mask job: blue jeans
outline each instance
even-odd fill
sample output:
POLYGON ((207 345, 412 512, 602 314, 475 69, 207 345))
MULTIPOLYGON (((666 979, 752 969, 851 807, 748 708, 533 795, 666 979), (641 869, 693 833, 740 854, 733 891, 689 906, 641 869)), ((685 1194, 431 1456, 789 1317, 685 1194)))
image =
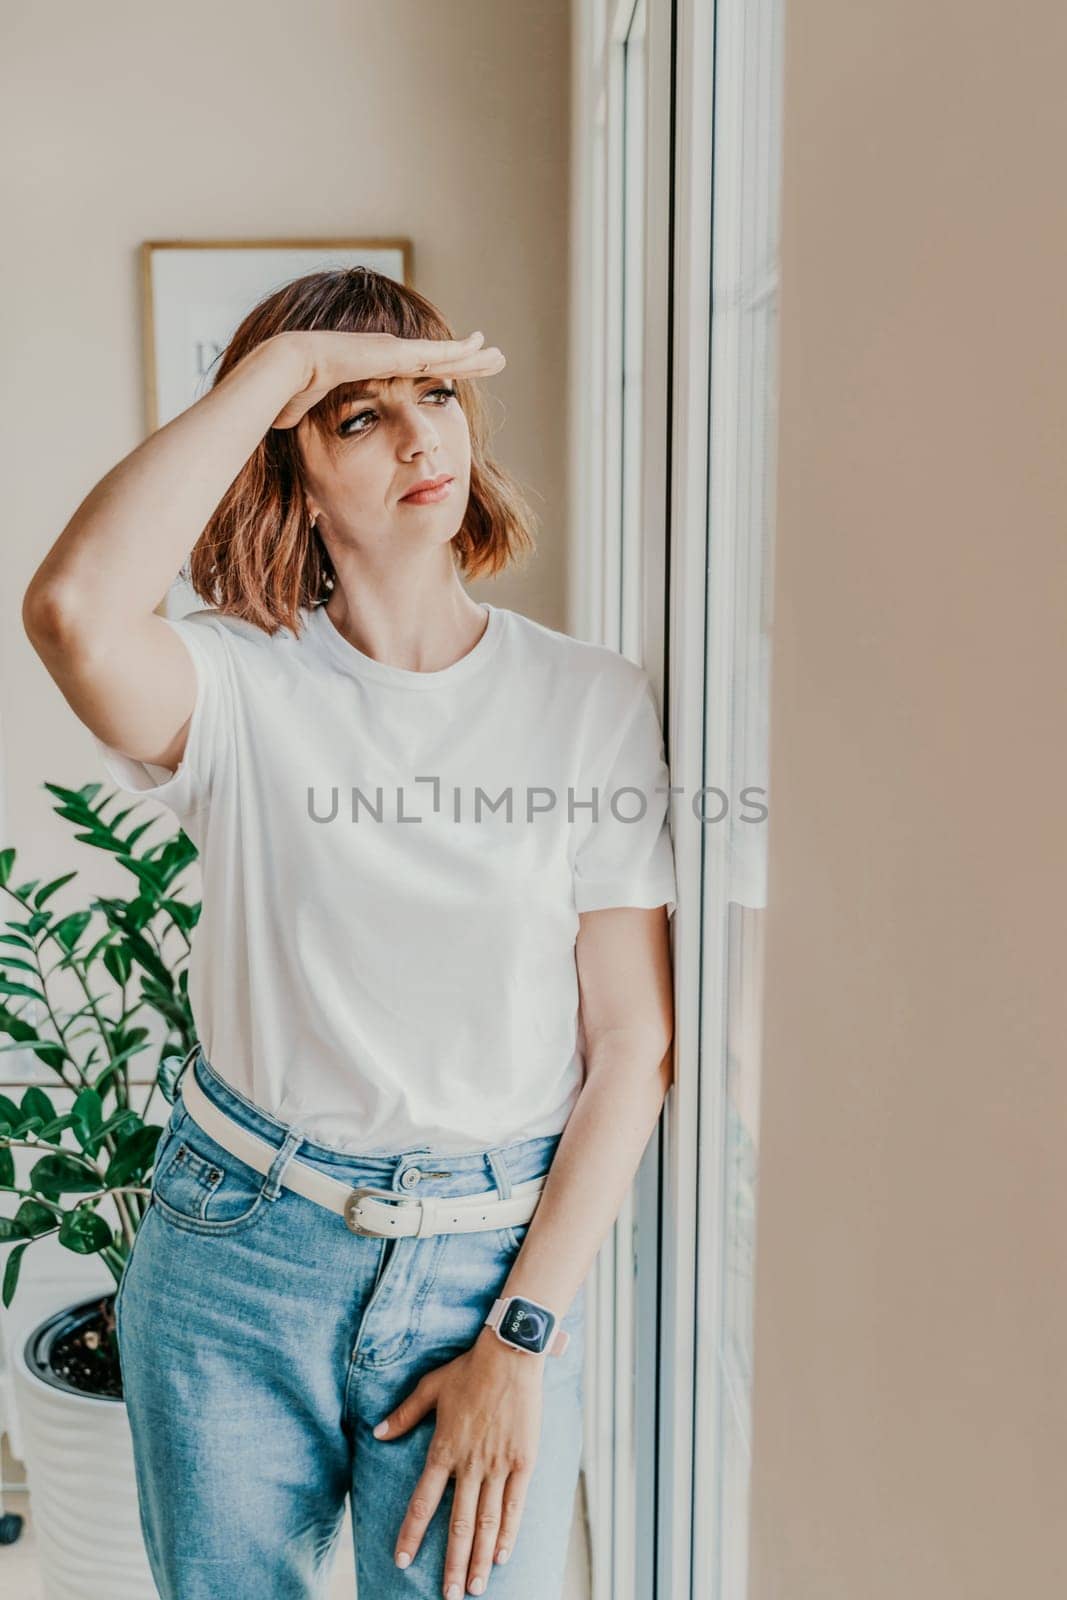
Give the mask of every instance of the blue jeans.
MULTIPOLYGON (((396 1539, 434 1432, 434 1412, 393 1441, 374 1439, 372 1429, 429 1372, 472 1346, 529 1227, 386 1239, 354 1234, 340 1215, 280 1185, 281 1174, 293 1156, 345 1182, 448 1197, 499 1188, 547 1173, 560 1136, 556 1133, 473 1154, 440 1156, 429 1147, 365 1156, 348 1155, 307 1140, 226 1084, 199 1050, 188 1065, 214 1103, 277 1149, 271 1171, 264 1177, 204 1133, 177 1098, 158 1148, 151 1195, 116 1295, 122 1378, 133 1440, 141 1523, 153 1575, 163 1600, 304 1600, 326 1594, 326 1571, 350 1501, 360 1600, 441 1597, 454 1479, 450 1480, 410 1568, 394 1566, 396 1539)), ((585 1285, 562 1319, 571 1339, 563 1356, 545 1357, 540 1446, 513 1552, 505 1565, 491 1563, 485 1595, 503 1600, 559 1600, 581 1453, 585 1285)))

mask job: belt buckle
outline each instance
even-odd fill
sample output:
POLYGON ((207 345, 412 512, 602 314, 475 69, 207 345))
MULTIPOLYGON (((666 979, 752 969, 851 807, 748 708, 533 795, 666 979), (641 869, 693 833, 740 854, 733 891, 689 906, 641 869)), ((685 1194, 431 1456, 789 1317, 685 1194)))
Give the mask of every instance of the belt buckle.
POLYGON ((345 1201, 343 1216, 349 1229, 358 1235, 368 1237, 388 1237, 371 1229, 360 1226, 355 1217, 356 1210, 361 1199, 368 1195, 388 1200, 393 1203, 410 1205, 422 1203, 420 1198, 398 1194, 394 1191, 372 1186, 357 1186, 351 1190, 345 1201))

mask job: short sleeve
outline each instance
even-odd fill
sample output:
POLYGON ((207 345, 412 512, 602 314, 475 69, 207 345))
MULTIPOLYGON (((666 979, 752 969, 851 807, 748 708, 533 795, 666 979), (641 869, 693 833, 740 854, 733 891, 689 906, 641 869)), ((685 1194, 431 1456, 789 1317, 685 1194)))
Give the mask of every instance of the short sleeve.
POLYGON ((156 801, 167 807, 181 822, 201 811, 211 796, 224 763, 232 758, 231 678, 224 633, 208 619, 214 614, 203 610, 182 618, 162 618, 184 642, 195 667, 197 690, 183 757, 176 770, 130 757, 92 735, 105 773, 122 792, 156 801))
POLYGON ((577 803, 597 799, 596 819, 590 809, 576 809, 577 841, 573 857, 574 904, 578 912, 625 906, 652 908, 665 904, 669 917, 675 912, 677 900, 674 854, 670 829, 669 780, 660 721, 650 681, 642 669, 638 694, 613 743, 613 751, 575 797, 577 803))

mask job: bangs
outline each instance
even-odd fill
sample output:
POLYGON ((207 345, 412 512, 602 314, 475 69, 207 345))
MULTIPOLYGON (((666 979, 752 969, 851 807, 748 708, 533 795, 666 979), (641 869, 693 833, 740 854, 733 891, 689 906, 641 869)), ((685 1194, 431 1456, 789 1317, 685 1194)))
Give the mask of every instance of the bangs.
MULTIPOLYGON (((337 438, 336 430, 346 412, 362 403, 373 407, 378 397, 364 393, 364 382, 379 383, 386 389, 389 379, 370 379, 345 382, 330 390, 307 414, 308 421, 329 444, 337 438)), ((412 374, 403 376, 416 384, 416 391, 426 391, 449 383, 455 388, 457 401, 463 406, 467 380, 446 374, 412 374)), ((417 335, 437 339, 440 335, 417 335)))
MULTIPOLYGON (((357 266, 329 276, 318 298, 312 319, 298 323, 308 331, 324 330, 357 333, 386 333, 402 339, 454 340, 454 333, 433 306, 396 281, 357 266)), ((360 393, 360 380, 353 380, 332 388, 307 414, 308 423, 330 442, 343 415, 356 401, 368 398, 360 393)), ((463 405, 463 396, 457 381, 457 397, 463 405)), ((386 380, 368 379, 368 383, 386 380)))

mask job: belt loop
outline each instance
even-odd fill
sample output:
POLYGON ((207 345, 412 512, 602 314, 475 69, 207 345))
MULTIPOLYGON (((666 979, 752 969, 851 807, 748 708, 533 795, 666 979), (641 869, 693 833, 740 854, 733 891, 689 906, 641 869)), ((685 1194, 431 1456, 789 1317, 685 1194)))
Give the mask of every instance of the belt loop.
POLYGON ((486 1159, 492 1173, 500 1200, 510 1198, 512 1191, 512 1184, 510 1174, 505 1155, 501 1149, 495 1149, 486 1152, 486 1159))
POLYGON ((200 1049, 200 1044, 197 1040, 180 1060, 176 1055, 169 1055, 163 1058, 161 1065, 165 1065, 171 1062, 180 1061, 171 1086, 172 1096, 172 1104, 176 1103, 178 1099, 182 1077, 200 1049))
POLYGON ((263 1197, 269 1200, 276 1200, 280 1192, 282 1176, 290 1160, 301 1144, 305 1142, 305 1135, 295 1129, 290 1129, 274 1158, 265 1179, 262 1190, 263 1197))
POLYGON ((175 1080, 174 1088, 176 1093, 185 1072, 201 1051, 201 1045, 198 1039, 186 1054, 182 1061, 179 1071, 175 1080))
POLYGON ((419 1222, 415 1237, 422 1238, 428 1235, 432 1226, 436 1227, 440 1207, 442 1203, 441 1197, 433 1197, 426 1195, 419 1197, 415 1202, 420 1206, 420 1213, 419 1222))

